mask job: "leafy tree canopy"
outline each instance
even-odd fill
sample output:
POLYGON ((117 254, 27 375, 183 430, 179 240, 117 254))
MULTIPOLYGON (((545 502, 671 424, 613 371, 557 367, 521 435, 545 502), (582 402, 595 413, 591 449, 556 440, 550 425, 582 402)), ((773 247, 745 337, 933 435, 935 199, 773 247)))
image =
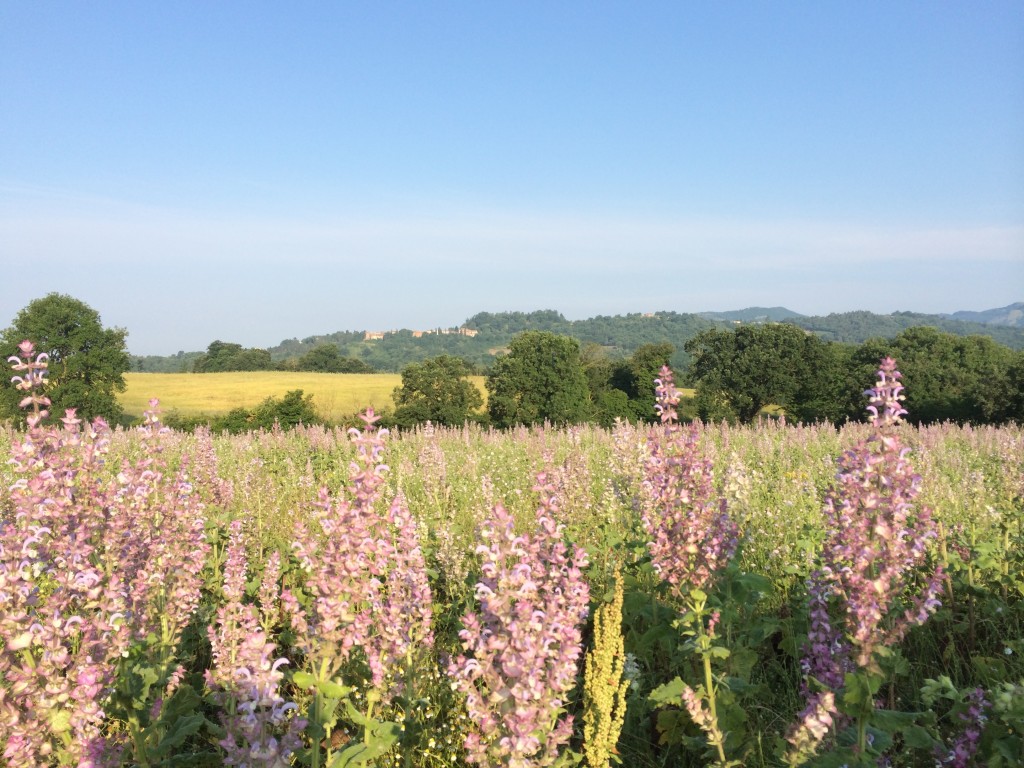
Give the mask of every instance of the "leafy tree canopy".
POLYGON ((591 401, 585 372, 581 363, 579 342, 572 338, 542 331, 527 331, 512 338, 508 355, 498 359, 487 381, 488 399, 488 410, 494 425, 505 427, 520 424, 535 424, 547 421, 558 425, 585 422, 591 416, 591 401))
POLYGON ((253 348, 245 349, 239 344, 224 342, 217 340, 210 344, 205 354, 196 359, 193 366, 194 373, 206 373, 236 371, 249 371, 270 370, 274 368, 270 353, 266 350, 253 348))
MULTIPOLYGON (((61 415, 66 408, 75 408, 79 417, 89 419, 100 416, 112 422, 124 418, 115 394, 126 389, 123 374, 130 369, 130 359, 126 347, 127 331, 119 328, 105 329, 102 325, 100 315, 85 303, 68 295, 52 293, 34 301, 18 313, 11 326, 4 331, 0 341, 4 360, 17 354, 17 344, 27 339, 34 343, 37 351, 49 354, 49 369, 46 393, 52 403, 51 412, 61 415)), ((0 391, 0 417, 19 417, 20 394, 12 387, 3 387, 0 391)))
MULTIPOLYGON (((929 327, 915 327, 903 331, 891 340, 873 339, 858 347, 852 357, 850 381, 856 376, 870 376, 877 368, 879 359, 887 355, 896 359, 906 390, 907 419, 914 423, 947 421, 979 423, 1018 418, 1013 412, 1024 387, 1024 380, 1013 375, 1019 354, 985 336, 958 336, 929 327)), ((863 413, 863 398, 852 384, 846 391, 846 406, 851 417, 860 418, 863 413)))
POLYGON ((298 359, 295 365, 295 370, 302 371, 333 373, 374 373, 373 367, 360 360, 342 356, 337 345, 328 343, 318 345, 298 359))
POLYGON ((751 422, 765 406, 774 404, 789 409, 797 409, 801 404, 822 397, 815 389, 817 385, 817 368, 823 364, 827 343, 790 324, 741 325, 733 331, 711 330, 700 333, 685 345, 693 360, 690 370, 690 379, 696 386, 698 411, 703 419, 736 418, 744 422, 751 422))
MULTIPOLYGON (((227 431, 233 434, 237 434, 252 430, 273 428, 275 424, 284 429, 290 429, 301 424, 308 425, 323 423, 312 402, 312 395, 305 395, 302 389, 288 391, 281 399, 269 397, 253 409, 239 407, 212 421, 211 426, 212 431, 227 431)), ((187 422, 182 426, 193 429, 193 424, 187 422)))
POLYGON ((402 385, 394 390, 393 399, 396 405, 394 420, 399 426, 408 427, 428 421, 449 426, 460 426, 473 417, 473 413, 483 405, 483 398, 479 390, 467 377, 472 371, 466 362, 456 357, 442 355, 405 366, 402 372, 402 385))
POLYGON ((655 408, 655 382, 662 367, 670 364, 676 349, 670 342, 642 344, 628 359, 622 369, 622 373, 625 374, 624 389, 628 396, 633 418, 653 423, 656 417, 655 408))

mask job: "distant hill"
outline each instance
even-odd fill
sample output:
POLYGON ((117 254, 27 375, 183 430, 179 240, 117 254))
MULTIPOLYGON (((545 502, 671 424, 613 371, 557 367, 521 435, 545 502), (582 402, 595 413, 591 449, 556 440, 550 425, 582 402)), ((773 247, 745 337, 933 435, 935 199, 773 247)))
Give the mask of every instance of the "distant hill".
POLYGON ((829 314, 823 317, 805 317, 789 321, 830 341, 853 343, 861 343, 872 337, 891 338, 907 328, 919 326, 929 326, 945 332, 961 336, 980 335, 992 337, 995 341, 1015 349, 1024 349, 1024 327, 1019 328, 964 321, 945 316, 907 312, 898 312, 886 315, 880 315, 864 311, 829 314))
POLYGON ((318 344, 331 343, 337 345, 343 356, 357 358, 381 371, 399 371, 409 363, 442 354, 456 355, 482 368, 489 367, 497 353, 507 348, 513 336, 527 330, 539 330, 572 336, 584 344, 597 344, 611 357, 626 357, 644 343, 670 342, 678 349, 672 365, 684 367, 688 361, 683 350, 684 343, 702 330, 715 327, 726 327, 726 323, 708 320, 697 315, 671 312, 642 313, 614 316, 599 316, 577 321, 568 321, 559 311, 541 310, 533 312, 479 313, 471 317, 458 329, 435 329, 426 333, 405 329, 383 332, 382 338, 370 339, 367 332, 346 332, 287 340, 269 350, 275 361, 303 355, 318 344))
POLYGON ((737 322, 788 322, 815 333, 827 340, 858 344, 875 337, 891 338, 907 328, 925 325, 958 335, 984 334, 1014 349, 1024 349, 1024 329, 970 322, 937 315, 904 312, 882 315, 864 311, 833 314, 822 317, 804 316, 782 307, 752 308, 725 312, 681 313, 667 311, 596 317, 572 321, 553 309, 525 312, 479 313, 467 319, 461 327, 477 333, 471 336, 451 332, 416 335, 410 329, 387 333, 379 340, 366 340, 362 332, 340 332, 330 335, 288 340, 269 350, 275 361, 300 356, 319 343, 336 343, 343 355, 360 359, 381 371, 398 371, 408 363, 444 353, 461 356, 481 368, 489 367, 496 353, 506 348, 512 337, 526 330, 543 330, 575 337, 583 344, 597 344, 611 357, 626 357, 642 344, 668 342, 677 348, 672 364, 681 370, 690 362, 682 348, 689 339, 709 328, 734 328, 737 322))
POLYGON ((986 324, 1019 328, 1024 328, 1024 302, 1018 302, 1005 307, 980 311, 958 311, 948 316, 952 319, 986 324))
MULTIPOLYGON (((1000 309, 974 313, 958 312, 950 316, 903 312, 881 315, 865 311, 832 314, 825 316, 804 316, 782 307, 765 308, 757 307, 727 312, 679 313, 667 311, 596 317, 571 322, 554 309, 531 312, 477 313, 458 328, 415 331, 406 329, 380 332, 374 339, 368 331, 346 331, 286 340, 268 349, 275 363, 299 357, 320 344, 335 344, 343 356, 358 359, 381 372, 397 372, 410 363, 443 354, 456 355, 485 370, 516 334, 528 330, 542 330, 576 337, 583 345, 595 344, 611 357, 626 357, 644 343, 670 342, 677 351, 671 362, 680 371, 690 363, 682 346, 700 332, 712 328, 733 329, 737 323, 788 322, 830 341, 858 344, 870 338, 891 338, 910 327, 929 326, 957 335, 985 335, 1013 349, 1024 349, 1024 302, 1000 309), (969 321, 966 316, 991 318, 985 322, 969 321)), ((177 372, 190 369, 190 365, 201 353, 179 353, 175 356, 132 357, 133 370, 177 372)))
POLYGON ((773 307, 769 308, 757 307, 753 307, 745 309, 720 312, 703 312, 697 313, 703 318, 715 321, 764 322, 781 322, 801 318, 806 316, 783 307, 773 307))

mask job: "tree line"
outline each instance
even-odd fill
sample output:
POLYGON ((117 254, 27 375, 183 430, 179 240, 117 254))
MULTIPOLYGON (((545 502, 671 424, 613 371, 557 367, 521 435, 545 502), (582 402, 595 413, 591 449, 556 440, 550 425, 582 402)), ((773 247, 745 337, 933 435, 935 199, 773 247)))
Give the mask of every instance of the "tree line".
POLYGON ((239 344, 216 340, 209 345, 206 352, 195 359, 192 364, 192 372, 199 373, 260 371, 276 370, 333 373, 375 373, 373 367, 358 359, 342 356, 337 346, 330 344, 317 345, 299 358, 274 362, 268 350, 257 348, 244 348, 239 344))
MULTIPOLYGON (((929 327, 909 327, 889 339, 873 338, 859 344, 833 343, 787 322, 704 328, 686 341, 682 351, 690 365, 677 368, 679 382, 696 390, 681 406, 682 416, 710 421, 751 422, 770 408, 792 420, 840 422, 861 418, 863 382, 884 355, 897 358, 908 389, 909 420, 918 423, 944 421, 979 424, 1024 421, 1024 354, 980 335, 959 336, 929 327)), ((654 419, 654 383, 662 366, 676 363, 681 351, 668 341, 640 343, 628 356, 617 355, 614 348, 548 330, 518 331, 487 372, 487 406, 469 377, 482 371, 473 362, 445 353, 407 364, 394 394, 395 410, 386 417, 397 426, 408 427, 428 421, 452 425, 474 420, 500 427, 547 422, 558 425, 591 422, 609 426, 618 418, 630 421, 654 419)), ((104 329, 97 312, 71 296, 52 294, 29 303, 0 338, 4 358, 17 354, 17 345, 26 337, 50 357, 48 394, 57 413, 74 406, 82 417, 102 416, 113 422, 125 420, 115 396, 125 388, 123 374, 130 368, 125 329, 104 329)), ((344 373, 372 372, 364 361, 342 355, 335 343, 318 344, 296 359, 275 363, 268 351, 215 340, 192 364, 196 372, 279 369, 344 373)), ((224 422, 225 429, 254 428, 269 423, 308 423, 315 418, 309 397, 298 391, 246 413, 238 412, 224 422)), ((18 417, 19 394, 13 387, 0 388, 0 418, 18 417)), ((508 329, 533 322, 528 316, 477 316, 480 326, 504 323, 508 329)), ((557 328, 565 320, 555 312, 540 318, 557 328)))
MULTIPOLYGON (((840 423, 863 415, 863 381, 870 380, 882 356, 897 358, 909 393, 905 402, 911 423, 949 422, 978 424, 1024 422, 1024 352, 1011 350, 984 336, 958 336, 927 327, 912 327, 890 339, 872 339, 858 346, 828 342, 791 324, 742 325, 732 330, 710 329, 699 334, 685 344, 692 362, 682 379, 696 394, 680 406, 683 416, 708 421, 753 422, 769 408, 793 421, 840 423)), ((654 387, 659 370, 673 358, 672 344, 644 344, 626 359, 612 360, 596 345, 581 346, 576 339, 543 331, 525 331, 513 338, 508 354, 499 358, 487 378, 487 415, 475 414, 479 397, 457 360, 408 366, 395 396, 397 421, 402 427, 427 420, 456 425, 478 417, 498 427, 547 422, 558 425, 595 422, 607 427, 617 419, 651 421, 655 418, 654 387)))

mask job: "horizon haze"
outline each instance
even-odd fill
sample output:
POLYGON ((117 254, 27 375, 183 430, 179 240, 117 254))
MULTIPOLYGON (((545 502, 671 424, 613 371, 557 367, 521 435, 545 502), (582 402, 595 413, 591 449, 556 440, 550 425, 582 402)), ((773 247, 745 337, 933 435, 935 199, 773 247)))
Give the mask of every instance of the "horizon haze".
POLYGON ((105 325, 127 328, 129 350, 138 356, 200 350, 217 338, 251 347, 340 330, 457 326, 475 313, 555 308, 571 320, 633 312, 705 312, 753 306, 783 306, 807 316, 849 311, 946 313, 987 310, 1020 301, 1024 280, 1024 5, 1018 2, 817 4, 540 3, 354 4, 78 4, 67 0, 44 4, 0 3, 0 256, 9 276, 0 288, 0 326, 31 301, 54 291, 80 298, 100 313, 105 325))

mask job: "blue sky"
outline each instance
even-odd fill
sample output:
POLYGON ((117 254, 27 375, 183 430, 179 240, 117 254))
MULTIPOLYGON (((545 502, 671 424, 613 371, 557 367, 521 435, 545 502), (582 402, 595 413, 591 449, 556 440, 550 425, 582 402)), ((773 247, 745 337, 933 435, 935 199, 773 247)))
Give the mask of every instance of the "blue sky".
POLYGON ((150 355, 202 349, 215 338, 257 347, 335 330, 455 326, 477 311, 558 309, 571 318, 656 310, 691 311, 782 305, 809 315, 848 310, 945 312, 996 307, 1024 299, 1024 4, 1017 2, 778 2, 28 3, 0 0, 0 261, 9 277, 0 284, 0 327, 34 298, 59 290, 97 308, 106 324, 128 328, 131 352, 150 355))

